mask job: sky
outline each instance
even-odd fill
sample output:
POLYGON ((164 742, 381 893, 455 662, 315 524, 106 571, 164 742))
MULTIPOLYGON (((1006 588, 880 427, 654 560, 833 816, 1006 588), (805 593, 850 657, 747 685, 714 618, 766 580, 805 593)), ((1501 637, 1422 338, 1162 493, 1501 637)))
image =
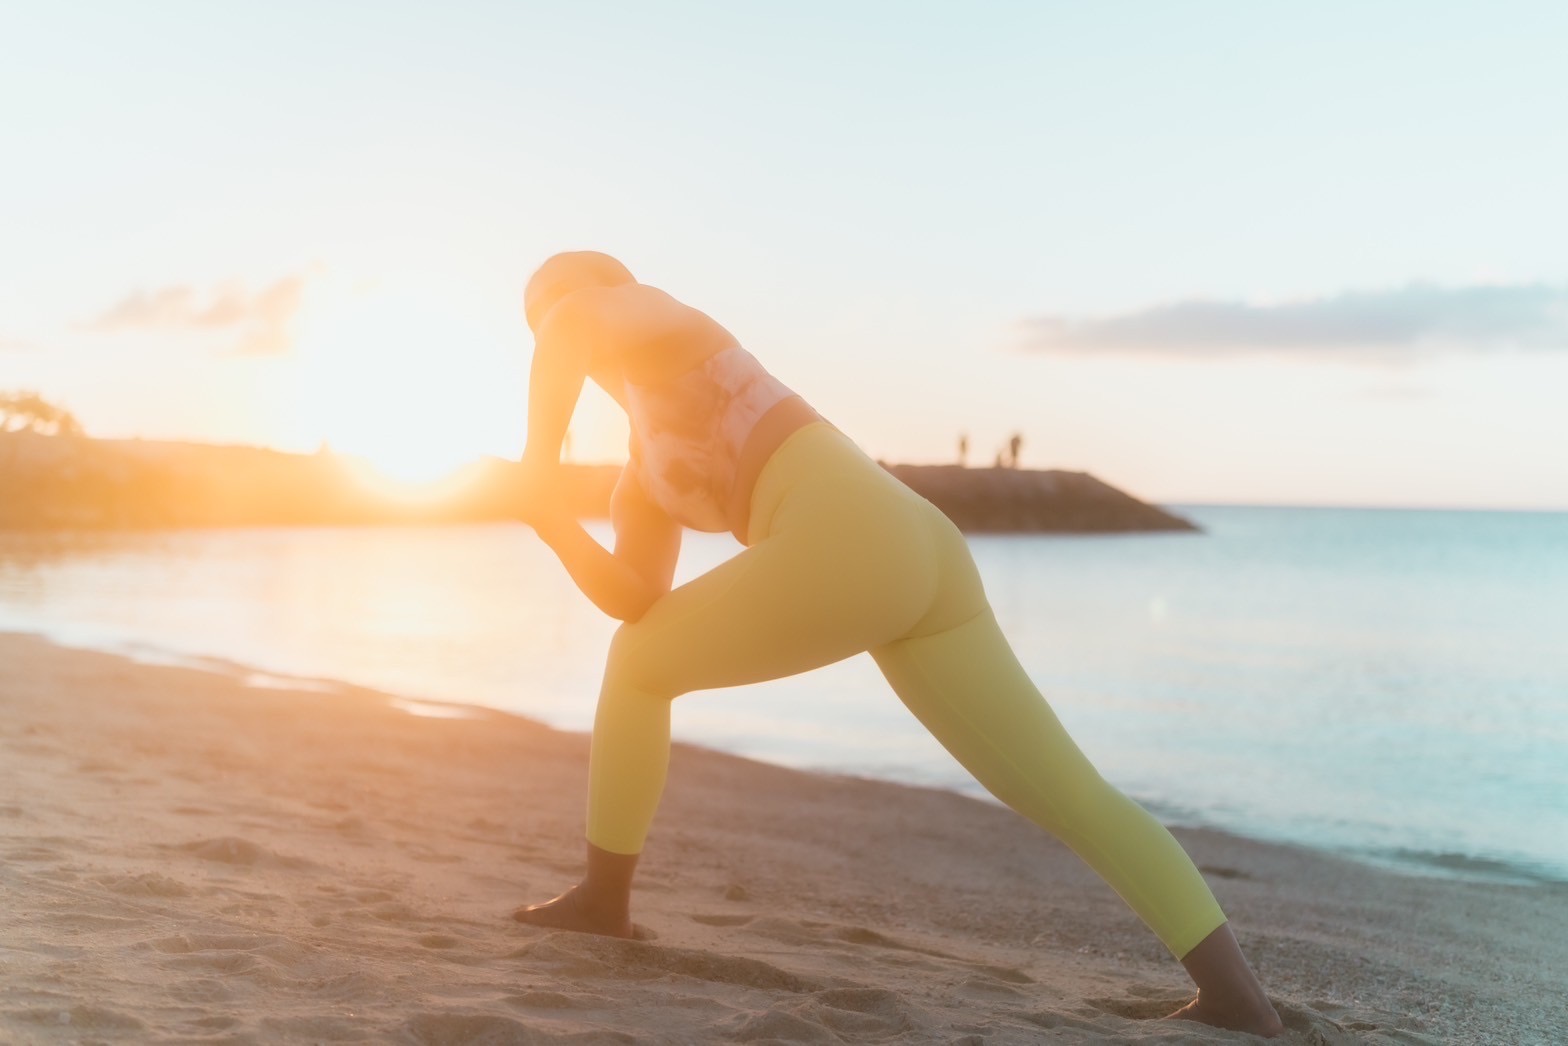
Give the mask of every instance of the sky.
MULTIPOLYGON (((520 292, 534 266, 556 250, 596 248, 723 323, 774 372, 877 457, 896 462, 953 462, 967 433, 970 464, 985 464, 1017 432, 1024 467, 1080 469, 1157 502, 1568 509, 1568 135, 1568 6, 1555 3, 1182 3, 580 2, 89 2, 0 5, 0 390, 31 388, 74 412, 92 436, 194 440, 363 453, 393 475, 432 476, 481 453, 513 457, 522 449, 530 342, 520 292)), ((570 436, 572 461, 623 459, 626 424, 596 392, 585 398, 570 436)))

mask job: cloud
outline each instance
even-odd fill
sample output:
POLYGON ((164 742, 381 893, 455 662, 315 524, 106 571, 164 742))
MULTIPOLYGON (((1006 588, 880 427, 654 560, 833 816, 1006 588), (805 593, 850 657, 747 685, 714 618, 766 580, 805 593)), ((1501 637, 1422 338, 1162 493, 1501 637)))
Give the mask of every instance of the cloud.
POLYGON ((245 355, 265 355, 285 353, 290 347, 289 323, 298 309, 304 288, 304 278, 292 274, 252 295, 236 284, 227 284, 205 294, 185 284, 150 291, 137 290, 89 322, 86 329, 109 333, 142 330, 173 331, 232 331, 238 336, 232 350, 245 355))
POLYGON ((19 339, 0 335, 0 353, 9 352, 23 352, 30 351, 36 347, 32 343, 19 339))
POLYGON ((1026 349, 1057 352, 1130 352, 1193 356, 1213 356, 1258 351, 1293 352, 1366 350, 1398 353, 1506 349, 1568 349, 1568 287, 1534 284, 1449 287, 1418 283, 1397 290, 1343 293, 1336 296, 1272 305, 1193 300, 1099 318, 1035 317, 1024 321, 1026 349))

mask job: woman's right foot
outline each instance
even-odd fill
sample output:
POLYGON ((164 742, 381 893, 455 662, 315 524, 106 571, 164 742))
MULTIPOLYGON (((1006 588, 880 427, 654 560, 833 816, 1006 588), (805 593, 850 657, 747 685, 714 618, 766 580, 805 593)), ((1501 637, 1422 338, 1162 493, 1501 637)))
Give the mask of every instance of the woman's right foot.
POLYGON ((1225 1029, 1246 1032, 1266 1038, 1276 1037, 1284 1033, 1285 1028, 1277 1013, 1270 1004, 1267 1010, 1225 1011, 1206 1004, 1200 994, 1198 998, 1165 1017, 1166 1020, 1186 1020, 1198 1022, 1225 1029))
POLYGON ((630 939, 636 936, 628 912, 611 910, 595 905, 582 886, 574 886, 551 901, 518 908, 511 914, 514 920, 528 925, 630 939))
POLYGON ((1284 1033, 1283 1024, 1243 954, 1228 922, 1221 924, 1180 960, 1198 988, 1198 994, 1194 1001, 1168 1015, 1166 1019, 1191 1020, 1226 1029, 1244 1031, 1265 1037, 1273 1037, 1284 1033))

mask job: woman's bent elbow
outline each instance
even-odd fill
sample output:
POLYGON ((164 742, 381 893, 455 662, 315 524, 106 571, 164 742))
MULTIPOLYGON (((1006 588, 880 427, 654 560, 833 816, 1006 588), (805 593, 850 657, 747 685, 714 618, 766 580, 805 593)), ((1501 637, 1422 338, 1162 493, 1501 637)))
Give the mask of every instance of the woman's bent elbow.
POLYGON ((620 608, 622 612, 611 615, 624 623, 633 624, 640 620, 666 592, 649 589, 628 600, 625 606, 620 608))

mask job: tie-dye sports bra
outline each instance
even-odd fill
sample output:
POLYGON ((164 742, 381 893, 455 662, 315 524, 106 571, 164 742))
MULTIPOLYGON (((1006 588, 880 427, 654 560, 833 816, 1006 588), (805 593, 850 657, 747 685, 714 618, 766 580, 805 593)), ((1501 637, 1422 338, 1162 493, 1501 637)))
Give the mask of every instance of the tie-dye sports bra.
POLYGON ((730 530, 728 511, 741 451, 758 420, 774 406, 795 394, 770 374, 747 350, 736 346, 721 351, 676 377, 653 385, 625 384, 626 406, 632 432, 630 466, 650 498, 681 525, 700 531, 719 532, 730 530))

